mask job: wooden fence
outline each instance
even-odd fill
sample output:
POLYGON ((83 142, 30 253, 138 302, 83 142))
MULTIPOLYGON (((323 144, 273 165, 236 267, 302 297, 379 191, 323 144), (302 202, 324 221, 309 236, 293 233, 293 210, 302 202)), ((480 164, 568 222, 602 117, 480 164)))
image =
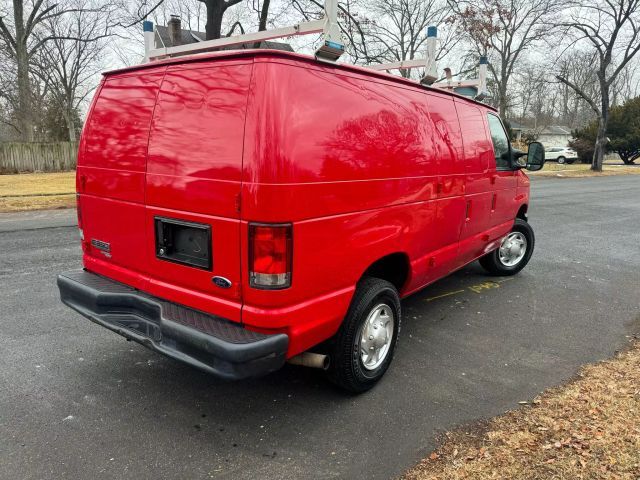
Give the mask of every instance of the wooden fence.
POLYGON ((40 143, 41 142, 26 143, 9 142, 5 143, 0 143, 0 173, 35 172, 53 172, 73 170, 76 166, 78 144, 70 142, 40 143))

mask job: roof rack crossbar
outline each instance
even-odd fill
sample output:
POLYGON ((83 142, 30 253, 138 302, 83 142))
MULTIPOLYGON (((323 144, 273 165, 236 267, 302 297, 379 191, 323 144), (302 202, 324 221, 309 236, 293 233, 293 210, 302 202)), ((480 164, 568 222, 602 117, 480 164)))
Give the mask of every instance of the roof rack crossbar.
POLYGON ((465 89, 467 93, 474 92, 473 97, 477 100, 481 100, 487 97, 486 84, 486 79, 488 62, 486 56, 481 56, 479 64, 478 78, 474 79, 458 81, 453 81, 450 76, 450 72, 447 68, 447 77, 446 81, 436 83, 437 77, 436 47, 437 35, 437 27, 431 25, 427 30, 427 40, 426 57, 372 65, 367 67, 379 71, 383 71, 400 70, 418 68, 425 68, 425 75, 420 79, 420 83, 438 88, 460 92, 465 89))
POLYGON ((152 22, 146 20, 143 24, 145 43, 145 62, 176 56, 194 53, 201 53, 223 47, 235 46, 279 38, 318 33, 323 33, 322 43, 316 52, 316 58, 327 61, 335 61, 344 53, 345 48, 337 21, 337 0, 325 0, 323 18, 280 28, 226 37, 183 45, 160 48, 154 48, 154 27, 152 22))

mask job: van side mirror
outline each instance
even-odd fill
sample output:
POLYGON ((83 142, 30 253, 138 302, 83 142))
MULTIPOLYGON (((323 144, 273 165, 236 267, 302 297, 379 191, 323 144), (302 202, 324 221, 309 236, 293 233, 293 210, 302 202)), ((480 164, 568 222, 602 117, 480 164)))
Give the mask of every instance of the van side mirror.
POLYGON ((531 142, 528 147, 528 150, 526 160, 526 165, 523 165, 525 168, 531 171, 537 171, 542 169, 544 165, 545 161, 545 154, 543 145, 539 142, 531 142))

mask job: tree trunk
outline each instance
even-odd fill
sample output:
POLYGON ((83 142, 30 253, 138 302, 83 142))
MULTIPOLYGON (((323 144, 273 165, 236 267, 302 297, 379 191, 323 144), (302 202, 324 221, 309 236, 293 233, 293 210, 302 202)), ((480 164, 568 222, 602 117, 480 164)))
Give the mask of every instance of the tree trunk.
POLYGON ((206 3, 207 13, 206 36, 206 40, 209 40, 221 38, 221 31, 222 21, 225 9, 225 5, 224 0, 207 0, 206 3))
POLYGON ((499 92, 499 103, 498 108, 500 117, 504 119, 506 118, 507 103, 506 84, 504 78, 498 88, 499 92))
POLYGON ((270 4, 270 0, 263 0, 263 3, 260 15, 259 26, 259 31, 265 31, 266 29, 270 4))
POLYGON ((629 150, 620 150, 617 152, 621 159, 625 165, 634 165, 634 163, 637 157, 634 156, 634 152, 629 150))
MULTIPOLYGON (((262 7, 260 11, 259 23, 259 27, 258 31, 265 31, 267 26, 268 15, 270 4, 270 0, 264 0, 262 7)), ((254 48, 260 48, 261 42, 254 42, 254 48)))
POLYGON ((23 0, 13 0, 15 31, 17 74, 18 104, 18 125, 21 131, 21 135, 24 141, 30 142, 34 140, 34 127, 33 122, 30 81, 29 76, 29 62, 28 51, 26 43, 23 13, 23 0))
POLYGON ((598 128, 595 145, 591 168, 592 171, 602 172, 603 162, 606 149, 607 140, 606 135, 609 113, 609 89, 607 83, 601 80, 601 114, 598 120, 598 128))
POLYGON ((507 86, 508 82, 507 67, 507 62, 504 56, 501 60, 501 72, 500 70, 501 77, 498 83, 498 96, 499 94, 498 104, 499 114, 502 119, 506 119, 507 101, 507 86))
POLYGON ((592 172, 593 171, 601 172, 605 153, 606 143, 606 135, 607 121, 606 117, 603 116, 599 118, 597 135, 595 145, 591 168, 592 172))
POLYGON ((73 143, 77 141, 77 136, 74 122, 73 120, 74 116, 72 111, 68 110, 65 114, 65 119, 68 131, 68 133, 69 141, 73 143))

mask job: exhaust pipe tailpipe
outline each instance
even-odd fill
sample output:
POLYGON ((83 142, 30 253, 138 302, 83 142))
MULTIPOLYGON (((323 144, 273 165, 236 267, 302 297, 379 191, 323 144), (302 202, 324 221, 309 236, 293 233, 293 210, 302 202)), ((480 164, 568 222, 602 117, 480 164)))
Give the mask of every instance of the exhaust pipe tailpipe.
POLYGON ((287 360, 287 362, 294 365, 298 365, 311 368, 316 368, 326 370, 328 369, 330 362, 330 358, 326 355, 309 352, 304 352, 287 360))

